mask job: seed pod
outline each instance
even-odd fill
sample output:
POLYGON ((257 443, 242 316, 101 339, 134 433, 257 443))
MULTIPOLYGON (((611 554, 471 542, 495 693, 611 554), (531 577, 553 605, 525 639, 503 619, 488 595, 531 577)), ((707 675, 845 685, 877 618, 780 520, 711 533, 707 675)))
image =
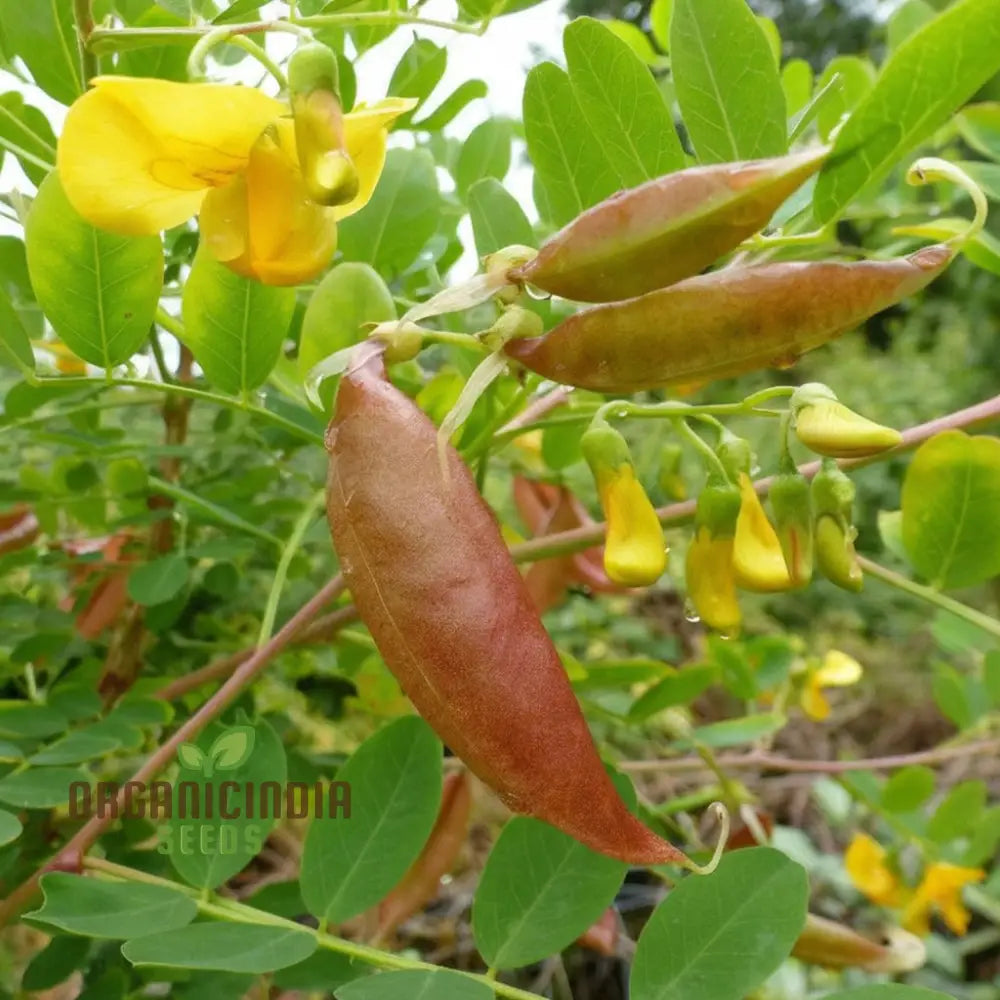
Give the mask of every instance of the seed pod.
POLYGON ((810 913, 800 936, 793 947, 792 955, 804 962, 833 969, 838 969, 855 967, 878 973, 897 973, 917 969, 923 965, 926 957, 922 942, 916 936, 895 928, 887 936, 887 944, 878 943, 858 934, 849 927, 810 913))
POLYGON ((512 279, 570 299, 589 302, 612 302, 658 289, 698 273, 765 226, 777 208, 820 167, 828 151, 814 150, 778 158, 696 167, 669 174, 613 196, 584 212, 544 244, 534 259, 509 273, 512 279))
POLYGON ((640 865, 685 861, 683 853, 648 830, 624 805, 603 766, 554 645, 541 624, 519 572, 510 557, 493 514, 480 495, 470 473, 453 448, 446 447, 447 477, 438 462, 436 428, 411 399, 389 384, 377 345, 363 344, 342 380, 326 441, 331 456, 327 507, 333 538, 352 597, 381 654, 416 707, 443 740, 512 810, 545 820, 598 852, 640 865))
POLYGON ((583 310, 564 320, 543 337, 509 342, 505 352, 531 370, 557 382, 603 392, 628 393, 667 386, 730 377, 751 370, 792 364, 800 355, 831 340, 930 283, 951 262, 953 249, 936 244, 903 258, 884 261, 783 262, 756 267, 723 269, 635 298, 583 310))

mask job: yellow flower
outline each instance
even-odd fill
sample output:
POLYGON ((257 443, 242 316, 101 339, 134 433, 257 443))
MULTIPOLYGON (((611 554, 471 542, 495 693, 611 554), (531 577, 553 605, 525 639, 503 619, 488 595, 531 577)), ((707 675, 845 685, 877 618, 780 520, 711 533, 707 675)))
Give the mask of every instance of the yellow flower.
POLYGON ((733 552, 733 567, 737 585, 745 589, 760 592, 771 592, 789 589, 792 584, 779 539, 764 510, 750 478, 746 473, 741 473, 739 478, 741 503, 736 525, 733 552))
POLYGON ((812 718, 819 721, 826 719, 830 713, 830 706, 823 692, 823 688, 850 686, 857 683, 861 678, 863 670, 860 664, 847 654, 837 650, 832 650, 827 653, 822 662, 808 670, 801 696, 801 704, 804 711, 812 718))
POLYGON ((414 105, 410 100, 390 99, 343 116, 344 146, 360 178, 357 194, 347 203, 327 208, 310 200, 301 173, 288 106, 251 88, 216 84, 178 83, 146 78, 98 77, 92 89, 76 101, 69 110, 58 148, 57 164, 64 189, 73 207, 92 225, 126 235, 150 235, 179 224, 201 210, 203 238, 216 256, 237 272, 273 284, 293 284, 315 277, 329 262, 336 248, 336 221, 361 209, 369 200, 384 164, 387 130, 392 121, 414 105))
POLYGON ((628 586, 647 586, 656 582, 666 568, 666 553, 661 526, 655 511, 640 482, 636 479, 633 466, 626 464, 598 476, 598 490, 607 523, 607 532, 604 554, 604 570, 612 581, 628 586))
POLYGON ((795 419, 795 432, 800 441, 817 454, 838 458, 867 456, 876 454, 898 445, 903 439, 897 430, 876 423, 854 412, 835 399, 819 399, 798 409, 795 419))
POLYGON ((902 925, 913 933, 924 935, 928 933, 931 913, 935 909, 950 930, 957 935, 965 935, 970 921, 970 914, 962 902, 961 893, 964 886, 981 881, 985 878, 985 872, 980 869, 969 868, 943 862, 935 862, 928 866, 920 883, 904 910, 902 925))
POLYGON ((733 555, 734 541, 732 537, 714 537, 708 527, 704 525, 698 528, 697 533, 688 550, 686 562, 686 577, 688 596, 702 620, 705 624, 726 634, 733 634, 741 625, 741 614, 736 594, 733 567, 733 555))
POLYGON ((896 874, 888 865, 886 852, 877 841, 863 833, 856 833, 853 838, 845 854, 845 866, 850 879, 857 889, 873 902, 889 907, 899 905, 903 898, 903 888, 896 874))

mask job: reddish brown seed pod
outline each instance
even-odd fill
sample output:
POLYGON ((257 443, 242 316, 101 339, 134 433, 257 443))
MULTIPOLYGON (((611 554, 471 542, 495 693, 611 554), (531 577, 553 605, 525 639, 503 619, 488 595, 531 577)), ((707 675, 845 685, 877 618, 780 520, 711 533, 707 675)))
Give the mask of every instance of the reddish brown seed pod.
POLYGON ((817 149, 776 158, 694 167, 660 177, 618 193, 584 212, 547 241, 534 259, 508 273, 511 279, 571 299, 589 302, 611 302, 639 295, 695 275, 764 227, 779 206, 820 167, 829 151, 817 149))
POLYGON ((941 243, 893 260, 786 262, 743 268, 727 268, 628 300, 587 308, 569 317, 542 337, 508 342, 505 353, 529 369, 556 382, 603 392, 628 393, 642 390, 729 377, 760 368, 788 366, 805 353, 858 326, 861 322, 925 287, 947 267, 955 252, 941 243))
POLYGON ((521 577, 506 548, 495 517, 478 492, 470 472, 453 448, 446 449, 446 470, 440 467, 436 427, 412 400, 389 383, 379 348, 365 343, 342 378, 326 440, 330 458, 327 510, 334 543, 353 599, 382 656, 415 706, 440 737, 513 811, 541 818, 597 851, 638 865, 683 862, 686 856, 644 826, 624 805, 604 768, 553 643, 545 631, 521 577))

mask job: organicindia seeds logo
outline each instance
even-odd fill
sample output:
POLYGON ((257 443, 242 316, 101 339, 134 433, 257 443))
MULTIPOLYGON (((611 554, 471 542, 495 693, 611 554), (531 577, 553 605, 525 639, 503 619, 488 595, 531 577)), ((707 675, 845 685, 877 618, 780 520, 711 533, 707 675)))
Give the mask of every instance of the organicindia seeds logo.
POLYGON ((215 726, 197 742, 181 743, 177 751, 178 772, 174 781, 131 782, 75 782, 70 785, 69 813, 73 819, 102 818, 149 821, 157 824, 158 850, 176 856, 256 855, 274 824, 280 819, 349 819, 351 814, 351 791, 349 782, 288 781, 285 752, 280 739, 267 723, 252 724, 244 717, 232 726, 215 726))

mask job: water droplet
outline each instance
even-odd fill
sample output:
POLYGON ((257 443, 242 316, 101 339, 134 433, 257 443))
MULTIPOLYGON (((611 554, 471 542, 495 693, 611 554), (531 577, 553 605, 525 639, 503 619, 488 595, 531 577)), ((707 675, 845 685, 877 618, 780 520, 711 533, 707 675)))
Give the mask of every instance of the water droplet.
POLYGON ((628 408, 623 406, 619 408, 615 411, 615 416, 621 419, 625 419, 628 415, 628 408))
POLYGON ((684 604, 684 617, 689 623, 696 624, 701 621, 701 617, 691 600, 687 599, 684 604))
POLYGON ((528 284, 524 288, 529 298, 539 301, 547 301, 553 298, 551 294, 528 284))
POLYGON ((723 641, 729 641, 732 639, 732 635, 728 633, 720 632, 717 634, 719 639, 723 641))

